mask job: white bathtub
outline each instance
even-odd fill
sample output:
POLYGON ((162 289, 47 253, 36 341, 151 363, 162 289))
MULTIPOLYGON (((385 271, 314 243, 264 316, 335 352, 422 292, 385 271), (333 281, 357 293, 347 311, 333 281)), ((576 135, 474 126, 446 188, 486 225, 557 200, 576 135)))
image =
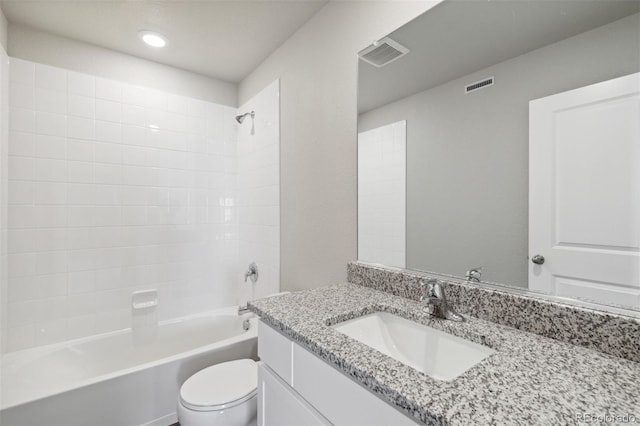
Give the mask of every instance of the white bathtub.
POLYGON ((180 386, 190 375, 207 366, 234 359, 257 357, 257 333, 256 318, 251 319, 250 330, 243 330, 243 321, 252 315, 237 316, 237 308, 227 308, 205 314, 161 323, 156 327, 137 331, 125 330, 53 345, 9 353, 2 356, 0 376, 0 422, 3 426, 24 425, 80 425, 84 426, 103 425, 115 426, 134 425, 169 425, 176 422, 176 405, 180 386))

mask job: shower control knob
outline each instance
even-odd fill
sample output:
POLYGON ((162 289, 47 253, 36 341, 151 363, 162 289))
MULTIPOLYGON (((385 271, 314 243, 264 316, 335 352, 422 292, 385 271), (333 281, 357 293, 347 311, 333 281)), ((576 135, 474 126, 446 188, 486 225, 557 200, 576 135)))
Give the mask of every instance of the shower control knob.
POLYGON ((545 260, 544 256, 540 255, 534 255, 531 260, 534 264, 540 265, 544 264, 545 260))

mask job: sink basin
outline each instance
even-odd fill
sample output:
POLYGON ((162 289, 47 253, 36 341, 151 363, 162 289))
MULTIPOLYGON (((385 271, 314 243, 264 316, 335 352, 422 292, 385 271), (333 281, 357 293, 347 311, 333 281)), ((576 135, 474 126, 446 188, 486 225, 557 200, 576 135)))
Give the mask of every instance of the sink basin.
POLYGON ((388 313, 378 312, 333 325, 332 328, 395 359, 400 362, 424 373, 435 379, 447 381, 454 379, 495 352, 493 349, 418 323, 388 313))

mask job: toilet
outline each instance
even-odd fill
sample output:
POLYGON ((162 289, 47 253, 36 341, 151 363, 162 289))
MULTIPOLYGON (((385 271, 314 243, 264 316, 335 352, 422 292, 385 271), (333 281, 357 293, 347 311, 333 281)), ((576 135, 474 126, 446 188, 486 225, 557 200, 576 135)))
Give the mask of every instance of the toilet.
POLYGON ((257 365, 255 361, 250 359, 241 359, 222 363, 206 368, 196 373, 184 382, 180 390, 180 396, 178 406, 178 420, 181 426, 210 426, 214 425, 243 426, 256 425, 257 405, 257 365))

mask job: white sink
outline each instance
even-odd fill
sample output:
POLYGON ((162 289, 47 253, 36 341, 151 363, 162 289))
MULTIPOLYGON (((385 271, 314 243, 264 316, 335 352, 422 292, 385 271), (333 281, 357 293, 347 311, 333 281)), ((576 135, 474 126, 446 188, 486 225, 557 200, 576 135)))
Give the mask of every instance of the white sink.
POLYGON ((332 328, 393 358, 400 362, 439 380, 452 380, 495 352, 493 349, 406 319, 388 313, 378 312, 333 325, 332 328))

